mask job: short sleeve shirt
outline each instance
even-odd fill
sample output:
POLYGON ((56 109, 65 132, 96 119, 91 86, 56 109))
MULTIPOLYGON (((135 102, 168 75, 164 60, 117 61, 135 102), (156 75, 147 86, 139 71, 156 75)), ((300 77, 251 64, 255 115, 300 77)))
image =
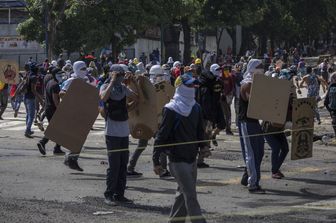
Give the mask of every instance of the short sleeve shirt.
MULTIPOLYGON (((129 125, 128 120, 124 121, 117 121, 111 120, 108 116, 105 125, 105 135, 109 136, 118 137, 128 137, 130 133, 129 125)), ((122 98, 130 96, 133 92, 128 88, 124 85, 122 85, 123 90, 122 88, 123 95, 121 96, 122 98)), ((108 87, 108 84, 103 84, 100 90, 100 94, 101 93, 108 87)), ((114 95, 111 94, 110 97, 111 99, 116 100, 114 95)))

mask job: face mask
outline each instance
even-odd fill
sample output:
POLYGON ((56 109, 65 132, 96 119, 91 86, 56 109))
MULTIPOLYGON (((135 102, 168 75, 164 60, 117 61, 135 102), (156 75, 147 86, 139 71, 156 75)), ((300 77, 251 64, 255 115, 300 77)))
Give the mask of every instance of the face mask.
POLYGON ((122 83, 124 80, 124 76, 118 76, 116 79, 115 83, 118 85, 122 83))
POLYGON ((260 68, 259 69, 255 69, 254 74, 255 75, 260 75, 258 74, 263 75, 264 73, 264 69, 260 68))
POLYGON ((85 78, 86 74, 87 76, 87 71, 85 70, 79 70, 77 75, 78 75, 79 78, 85 78))
POLYGON ((56 81, 57 79, 58 83, 61 83, 63 79, 62 76, 63 75, 56 75, 56 81))

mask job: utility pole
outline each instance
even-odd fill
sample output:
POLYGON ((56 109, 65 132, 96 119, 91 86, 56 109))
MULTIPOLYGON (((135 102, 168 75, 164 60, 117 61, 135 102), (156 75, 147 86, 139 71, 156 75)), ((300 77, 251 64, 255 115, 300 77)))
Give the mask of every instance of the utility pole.
POLYGON ((49 58, 48 52, 49 50, 49 46, 48 37, 49 39, 48 32, 48 5, 46 0, 44 2, 44 12, 45 10, 44 18, 45 22, 44 20, 45 26, 45 44, 46 50, 45 48, 46 58, 50 59, 49 58))

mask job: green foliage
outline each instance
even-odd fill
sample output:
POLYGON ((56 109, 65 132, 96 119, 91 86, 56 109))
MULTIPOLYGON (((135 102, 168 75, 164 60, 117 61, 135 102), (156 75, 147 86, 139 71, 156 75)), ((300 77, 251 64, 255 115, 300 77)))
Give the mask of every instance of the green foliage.
POLYGON ((104 46, 113 43, 116 50, 133 43, 146 28, 163 25, 167 27, 172 24, 182 24, 183 29, 196 31, 210 29, 214 30, 225 26, 230 33, 237 24, 250 29, 252 34, 264 39, 271 39, 278 42, 285 41, 305 41, 319 38, 320 34, 325 34, 335 29, 336 15, 336 0, 330 0, 247 0, 27 0, 27 9, 30 15, 28 19, 19 25, 18 32, 28 40, 35 40, 44 44, 46 30, 50 36, 52 51, 57 52, 62 50, 77 51, 82 48, 89 50, 104 46), (48 19, 48 26, 44 25, 46 15, 48 19))

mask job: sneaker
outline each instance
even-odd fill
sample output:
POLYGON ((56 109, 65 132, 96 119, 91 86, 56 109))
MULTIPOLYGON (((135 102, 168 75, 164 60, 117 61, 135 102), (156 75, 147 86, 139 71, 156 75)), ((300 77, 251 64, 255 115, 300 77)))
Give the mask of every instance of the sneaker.
POLYGON ((25 132, 24 136, 28 138, 33 138, 33 136, 31 136, 35 133, 32 131, 30 132, 25 132))
POLYGON ((69 159, 69 157, 66 157, 64 163, 64 164, 70 168, 71 169, 79 171, 83 171, 83 170, 80 166, 79 168, 78 161, 74 159, 69 159))
POLYGON ((171 175, 169 171, 167 170, 166 170, 160 175, 160 179, 171 177, 171 175))
POLYGON ((259 186, 255 186, 257 187, 249 187, 248 190, 250 193, 255 194, 266 194, 266 191, 259 186))
POLYGON ((127 204, 131 204, 134 202, 132 200, 125 198, 127 197, 115 195, 114 197, 114 201, 117 202, 127 204))
POLYGON ((283 179, 285 177, 283 173, 279 170, 278 173, 283 179))
POLYGON ((112 197, 113 198, 107 197, 109 198, 105 198, 104 203, 111 206, 116 206, 117 204, 114 198, 112 197))
POLYGON ((248 175, 246 170, 245 170, 243 175, 241 179, 241 185, 246 186, 248 185, 248 175))
POLYGON ((273 175, 272 173, 272 178, 275 179, 282 179, 281 175, 278 173, 274 173, 273 175))
POLYGON ((36 124, 39 129, 39 130, 43 132, 44 130, 43 123, 38 123, 36 124))
POLYGON ((202 163, 198 163, 197 166, 199 168, 207 168, 211 167, 207 164, 203 162, 202 163))
POLYGON ((14 113, 14 117, 15 119, 18 115, 18 110, 15 110, 14 113))
POLYGON ((212 143, 214 146, 218 146, 218 143, 216 139, 216 136, 214 136, 210 139, 212 139, 212 143))
POLYGON ((137 172, 133 170, 134 171, 127 171, 127 176, 142 176, 143 174, 139 172, 137 172))
POLYGON ((226 133, 228 135, 234 135, 234 134, 231 130, 227 130, 226 133))
POLYGON ((37 146, 39 150, 39 151, 42 155, 46 155, 45 143, 44 145, 42 142, 38 142, 37 146))
POLYGON ((60 149, 61 148, 55 147, 57 148, 54 148, 53 154, 56 155, 65 155, 65 152, 60 149))

